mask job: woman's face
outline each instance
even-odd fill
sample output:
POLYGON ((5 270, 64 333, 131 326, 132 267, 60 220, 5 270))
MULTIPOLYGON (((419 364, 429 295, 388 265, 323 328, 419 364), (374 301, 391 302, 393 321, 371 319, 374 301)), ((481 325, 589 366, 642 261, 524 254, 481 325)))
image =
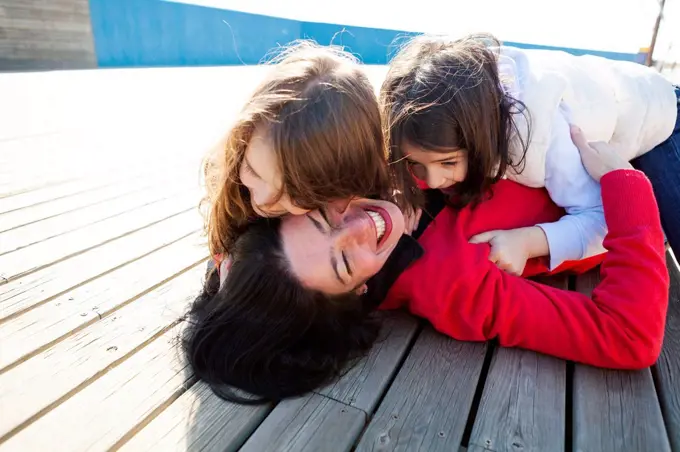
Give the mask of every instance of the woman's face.
POLYGON ((466 178, 468 166, 468 158, 467 151, 463 149, 458 149, 448 153, 434 152, 407 142, 403 146, 403 150, 407 160, 411 173, 417 178, 426 182, 429 187, 433 189, 447 189, 458 183, 463 182, 466 178))
POLYGON ((277 197, 281 191, 282 183, 281 174, 273 147, 264 127, 258 125, 246 149, 244 158, 240 170, 240 180, 249 189, 252 207, 257 214, 264 217, 280 216, 289 213, 295 215, 302 215, 309 211, 295 206, 285 192, 277 201, 277 197))
POLYGON ((328 294, 339 294, 361 289, 366 281, 380 270, 398 242, 404 231, 404 217, 398 207, 390 202, 365 199, 357 199, 350 202, 344 211, 337 209, 315 210, 299 216, 289 216, 283 219, 280 232, 284 251, 291 265, 291 269, 304 286, 318 290, 328 294))

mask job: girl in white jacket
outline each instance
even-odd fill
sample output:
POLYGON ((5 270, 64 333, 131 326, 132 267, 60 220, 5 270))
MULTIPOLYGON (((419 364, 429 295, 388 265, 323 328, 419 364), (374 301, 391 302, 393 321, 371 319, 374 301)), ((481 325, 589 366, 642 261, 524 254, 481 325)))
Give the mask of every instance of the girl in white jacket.
POLYGON ((491 242, 492 248, 490 258, 510 272, 521 274, 528 258, 549 255, 551 270, 566 261, 579 260, 605 252, 602 243, 606 231, 599 186, 584 169, 580 156, 570 137, 570 123, 580 127, 589 141, 607 142, 617 147, 621 155, 644 171, 653 183, 669 243, 676 253, 680 252, 680 122, 678 115, 680 90, 651 68, 629 62, 614 61, 592 56, 574 56, 561 51, 525 50, 504 46, 489 35, 476 35, 456 40, 439 37, 419 36, 409 42, 393 59, 380 94, 391 161, 403 194, 414 207, 421 207, 422 199, 414 178, 420 181, 420 186, 448 191, 454 204, 465 205, 492 194, 492 184, 505 177, 529 186, 546 188, 555 202, 569 214, 557 222, 509 231, 495 231, 470 239, 474 242, 491 242))

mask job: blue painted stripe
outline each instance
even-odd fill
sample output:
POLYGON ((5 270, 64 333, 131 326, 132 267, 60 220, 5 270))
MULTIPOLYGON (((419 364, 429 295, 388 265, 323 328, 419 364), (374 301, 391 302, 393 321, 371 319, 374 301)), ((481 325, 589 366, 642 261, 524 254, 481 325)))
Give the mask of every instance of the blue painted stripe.
MULTIPOLYGON (((311 38, 322 44, 343 45, 367 64, 387 64, 404 39, 419 33, 396 30, 302 21, 203 6, 157 0, 90 0, 90 11, 97 58, 100 67, 234 65, 260 63, 274 48, 300 38, 311 38)), ((592 54, 618 60, 643 62, 644 54, 596 51, 507 42, 517 47, 562 50, 575 54, 592 54)))

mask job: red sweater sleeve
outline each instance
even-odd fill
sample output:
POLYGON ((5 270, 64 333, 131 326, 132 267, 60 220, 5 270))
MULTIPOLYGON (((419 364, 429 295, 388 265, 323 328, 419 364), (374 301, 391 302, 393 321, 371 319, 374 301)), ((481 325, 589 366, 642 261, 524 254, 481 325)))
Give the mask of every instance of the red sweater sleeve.
POLYGON ((658 210, 649 181, 642 173, 632 170, 618 170, 605 175, 601 181, 604 210, 609 232, 604 242, 608 252, 601 266, 601 281, 590 298, 582 294, 550 287, 511 275, 499 269, 488 260, 489 245, 460 244, 453 277, 449 275, 410 275, 408 305, 412 312, 428 319, 438 330, 459 340, 480 341, 497 338, 502 346, 523 348, 595 366, 613 368, 643 368, 652 365, 659 355, 662 342, 668 298, 669 280, 658 210))

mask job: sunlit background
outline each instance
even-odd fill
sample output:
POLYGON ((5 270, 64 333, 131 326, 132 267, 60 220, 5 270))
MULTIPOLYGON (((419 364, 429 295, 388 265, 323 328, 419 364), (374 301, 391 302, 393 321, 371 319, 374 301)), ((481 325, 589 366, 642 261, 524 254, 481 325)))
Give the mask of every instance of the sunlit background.
MULTIPOLYGON (((504 41, 577 49, 596 50, 631 54, 648 49, 651 43, 655 24, 662 5, 659 0, 576 0, 566 1, 544 0, 433 0, 416 2, 401 0, 346 0, 341 3, 312 0, 291 0, 287 1, 265 0, 202 0, 180 1, 184 3, 308 21, 419 32, 458 34, 483 31, 492 33, 504 41)), ((654 53, 654 60, 668 71, 680 61, 680 0, 666 0, 654 53)))
POLYGON ((0 70, 11 71, 23 70, 128 67, 210 66, 252 64, 260 62, 270 49, 298 38, 312 38, 323 44, 341 44, 369 64, 386 64, 393 53, 395 38, 423 32, 459 35, 471 32, 491 32, 505 42, 526 47, 545 46, 579 54, 588 53, 651 64, 648 54, 653 46, 653 65, 671 75, 680 60, 680 0, 438 0, 422 1, 388 0, 346 0, 342 2, 306 0, 56 0, 51 2, 0 0, 0 70), (657 28, 656 23, 662 8, 664 12, 657 28))

